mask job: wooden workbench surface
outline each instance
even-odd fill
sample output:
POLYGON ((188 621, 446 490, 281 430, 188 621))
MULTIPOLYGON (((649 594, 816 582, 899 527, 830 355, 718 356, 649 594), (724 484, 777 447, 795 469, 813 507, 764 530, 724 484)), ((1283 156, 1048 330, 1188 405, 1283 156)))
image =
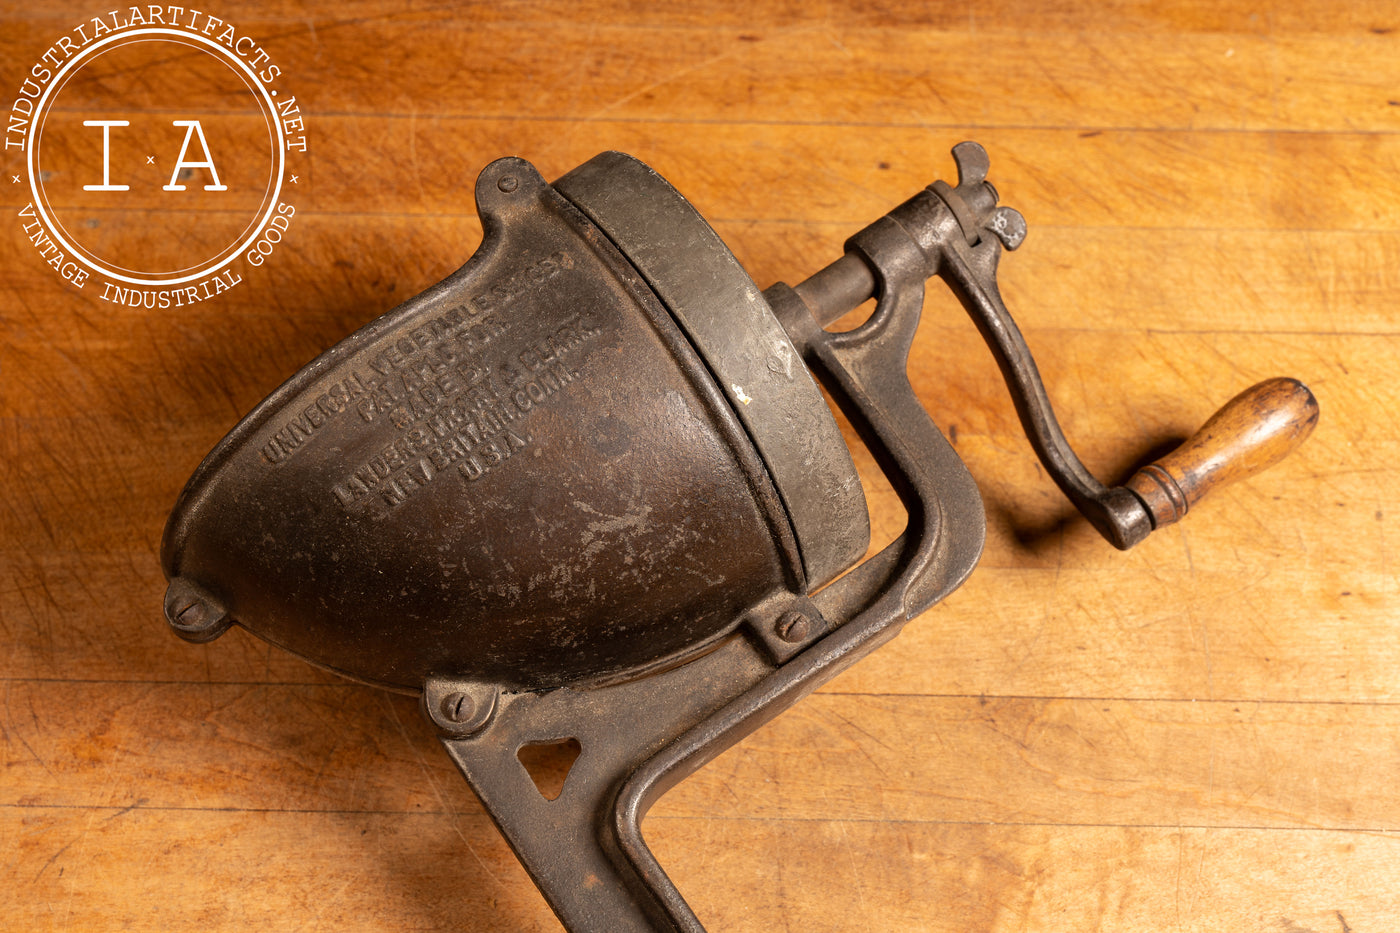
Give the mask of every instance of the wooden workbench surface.
MULTIPOLYGON (((409 699, 342 682, 238 630, 205 647, 177 641, 162 619, 158 542, 167 510, 202 455, 256 402, 322 349, 459 266, 480 240, 471 181, 492 158, 516 153, 553 179, 603 149, 627 150, 659 169, 710 219, 759 284, 799 281, 838 255, 844 238, 936 178, 955 178, 948 149, 968 137, 988 147, 996 188, 1030 222, 1029 241, 1002 262, 1002 290, 1033 347, 1066 431, 1092 469, 1116 481, 1148 452, 1187 435, 1227 397, 1268 375, 1296 375, 1317 393, 1322 422, 1301 451, 1271 472, 1226 491, 1128 554, 1113 552, 1070 509, 1037 466, 991 358, 963 313, 935 282, 909 368, 923 403, 979 480, 990 520, 986 554, 969 582, 892 642, 665 796, 643 826, 658 855, 709 930, 1386 933, 1400 928, 1400 638, 1392 496, 1400 486, 1400 7, 1387 3, 994 0, 978 4, 523 2, 445 7, 367 0, 309 6, 229 2, 214 12, 275 54, 306 115, 295 224, 269 263, 226 294, 179 309, 126 308, 64 283, 25 236, 24 159, 6 152, 0 230, 0 928, 18 930, 558 930, 558 924, 409 699)), ((0 86, 7 102, 52 40, 107 7, 9 2, 0 19, 0 86)), ((878 537, 897 534, 903 516, 862 453, 878 537)), ((110 202, 90 222, 134 237, 147 225, 110 202)))

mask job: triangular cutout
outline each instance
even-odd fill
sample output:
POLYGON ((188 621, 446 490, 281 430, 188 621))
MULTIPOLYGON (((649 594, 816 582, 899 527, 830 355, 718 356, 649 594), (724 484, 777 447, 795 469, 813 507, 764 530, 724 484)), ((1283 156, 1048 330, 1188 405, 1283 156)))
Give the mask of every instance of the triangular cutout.
POLYGON ((546 800, 555 800, 561 794, 569 773, 582 751, 581 745, 576 738, 571 737, 557 742, 527 744, 518 750, 517 757, 540 793, 546 800))

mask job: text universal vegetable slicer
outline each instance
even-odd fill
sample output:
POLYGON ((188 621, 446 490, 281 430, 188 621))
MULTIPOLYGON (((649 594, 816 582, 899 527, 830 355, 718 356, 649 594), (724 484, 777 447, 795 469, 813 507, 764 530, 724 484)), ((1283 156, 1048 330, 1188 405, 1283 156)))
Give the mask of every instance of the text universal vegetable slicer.
POLYGON ((198 467, 171 514, 162 546, 168 623, 186 640, 208 642, 234 623, 328 670, 387 689, 418 694, 445 747, 566 927, 574 931, 698 931, 703 929, 647 847, 638 823, 659 795, 887 639, 965 580, 981 553, 986 525, 977 486, 913 393, 905 369, 928 278, 939 275, 963 303, 998 361, 1029 439, 1050 477, 1107 540, 1124 549, 1181 516, 1213 486, 1269 467, 1305 438, 1318 417, 1312 393, 1293 379, 1268 380, 1236 397, 1182 448, 1107 488, 1082 465, 1061 432, 1029 351, 998 294, 997 261, 1027 235, 1021 214, 999 205, 981 146, 957 145, 958 185, 938 181, 850 238, 843 256, 799 285, 758 288, 696 210, 659 175, 627 154, 604 152, 550 184, 526 161, 506 157, 486 167, 475 186, 484 242, 459 271, 325 351, 248 414, 198 467), (869 516, 851 457, 818 383, 859 433, 909 512, 905 532, 868 560, 869 516), (555 800, 537 790, 518 754, 527 746, 568 741, 581 750, 555 800), (824 327, 875 296, 875 312, 855 330, 833 334, 824 327))

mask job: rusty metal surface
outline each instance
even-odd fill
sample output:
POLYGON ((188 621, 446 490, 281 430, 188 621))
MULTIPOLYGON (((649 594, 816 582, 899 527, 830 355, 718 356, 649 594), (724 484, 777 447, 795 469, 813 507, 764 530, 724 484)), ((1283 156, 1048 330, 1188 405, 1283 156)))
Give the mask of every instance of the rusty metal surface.
POLYGON ((175 507, 163 547, 169 624, 188 641, 207 642, 235 623, 324 667, 386 687, 421 693, 425 717, 561 920, 571 931, 704 931, 645 843, 639 824, 656 799, 696 769, 885 641, 963 582, 979 560, 987 526, 973 478, 917 400, 906 371, 929 277, 944 277, 989 342, 1044 467, 1109 541, 1127 547, 1151 530, 1142 501, 1125 487, 1104 487, 1083 467, 1060 431, 1031 355, 997 292, 996 262, 1026 238, 1024 219, 998 202, 983 148, 966 142, 955 149, 960 184, 935 183, 849 239, 846 255, 795 288, 778 282, 761 294, 696 211, 651 169, 620 153, 603 154, 551 186, 518 158, 492 163, 476 184, 486 239, 458 273, 322 354, 258 407, 204 461, 175 507), (909 513, 902 535, 828 586, 864 552, 870 527, 850 456, 812 379, 814 374, 861 436, 909 513), (557 797, 546 799, 520 762, 522 747, 566 741, 581 749, 557 797), (831 334, 824 326, 873 296, 874 314, 854 330, 831 334))
POLYGON ((813 588, 824 585, 864 555, 869 543, 869 518, 859 478, 838 429, 807 369, 755 284, 701 216, 669 183, 647 166, 624 153, 602 153, 555 182, 555 187, 592 219, 640 271, 690 337, 744 425, 771 475, 791 518, 807 576, 813 588))
POLYGON ((484 170, 476 188, 486 235, 481 249, 458 273, 322 354, 258 407, 205 459, 171 515, 163 547, 169 624, 189 641, 208 641, 235 623, 320 665, 382 686, 421 692, 425 715, 560 918, 573 930, 702 930, 641 836, 640 819, 666 789, 896 633, 905 622, 958 586, 977 562, 986 528, 973 480, 921 407, 903 370, 921 311, 923 269, 902 251, 867 256, 884 284, 873 320, 853 334, 827 335, 785 285, 760 295, 698 214, 639 162, 623 161, 610 196, 607 175, 563 185, 609 225, 621 252, 522 160, 501 160, 484 170), (910 516, 905 533, 874 557, 819 592, 816 585, 859 559, 869 528, 849 456, 805 367, 796 379, 767 367, 776 343, 816 371, 887 471, 910 516), (516 755, 525 744, 577 740, 582 750, 557 799, 544 800, 516 755), (690 236, 669 255, 644 248, 647 227, 606 206, 631 203, 681 206, 694 217, 690 236), (746 404, 725 377, 760 364, 780 389, 776 420, 741 419, 746 404), (738 336, 727 342, 715 327, 737 296, 681 272, 706 267, 741 293, 738 336))
POLYGON ((489 235, 478 254, 454 276, 328 351, 257 409, 212 453, 190 483, 170 520, 164 548, 165 571, 183 587, 198 586, 240 624, 276 644, 355 679, 417 692, 428 677, 447 675, 518 689, 541 689, 631 674, 703 648, 735 627, 748 605, 797 583, 797 557, 782 506, 735 418, 669 317, 612 247, 524 162, 504 159, 487 169, 477 187, 489 235))

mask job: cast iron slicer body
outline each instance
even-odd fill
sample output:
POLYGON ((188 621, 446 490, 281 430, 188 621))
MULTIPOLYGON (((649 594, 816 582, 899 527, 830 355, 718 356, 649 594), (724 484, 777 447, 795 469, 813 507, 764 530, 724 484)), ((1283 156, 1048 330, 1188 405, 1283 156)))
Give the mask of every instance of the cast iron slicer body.
POLYGON ((1263 470, 1303 440, 1317 418, 1316 401, 1298 381, 1276 378, 1241 393, 1184 446, 1118 486, 1104 486, 1082 465, 1059 428, 1036 366, 996 287, 998 260, 1027 237, 1022 215, 999 204, 980 145, 956 146, 957 185, 938 181, 851 237, 841 258, 800 284, 759 289, 696 210, 656 172, 624 153, 602 153, 550 184, 525 160, 502 158, 482 171, 476 189, 484 242, 461 270, 325 351, 249 413, 198 467, 172 512, 162 545, 168 623, 188 641, 209 642, 234 623, 328 670, 387 689, 417 694, 441 741, 565 926, 572 931, 702 931, 702 926, 647 847, 639 822, 655 801, 679 781, 879 645, 958 586, 976 566, 986 527, 976 483, 917 399, 905 371, 928 280, 939 276, 957 295, 997 358, 1034 451, 1068 498, 1113 545, 1126 549, 1176 519, 1215 485, 1263 470), (870 521, 857 472, 818 382, 861 436, 909 514, 903 534, 866 560, 870 521), (567 741, 581 749, 556 799, 540 794, 518 756, 522 747, 567 741), (855 330, 832 334, 826 326, 874 296, 875 312, 855 330))

